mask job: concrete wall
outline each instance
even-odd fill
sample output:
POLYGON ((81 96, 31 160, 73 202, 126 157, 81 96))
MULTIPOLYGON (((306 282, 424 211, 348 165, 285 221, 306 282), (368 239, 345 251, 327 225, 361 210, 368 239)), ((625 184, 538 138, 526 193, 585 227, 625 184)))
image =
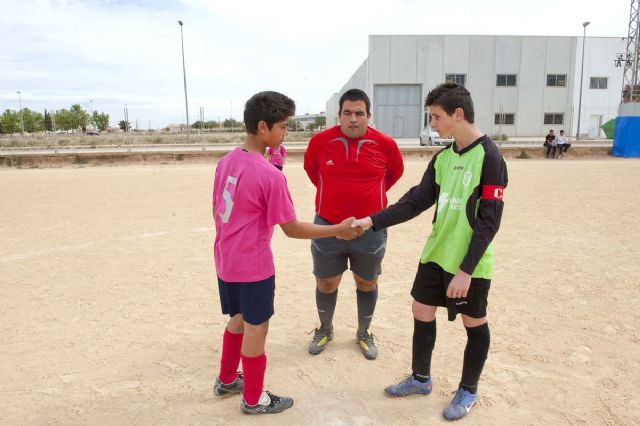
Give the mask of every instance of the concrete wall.
MULTIPOLYGON (((372 95, 374 86, 380 84, 420 84, 423 88, 423 100, 431 88, 444 81, 446 74, 466 74, 466 85, 474 98, 477 126, 490 135, 498 132, 499 126, 494 123, 494 114, 499 112, 515 114, 515 125, 502 125, 502 132, 510 136, 536 136, 546 134, 549 128, 566 129, 568 134, 576 134, 579 82, 582 37, 519 36, 421 35, 370 35, 369 40, 369 56, 338 94, 333 95, 327 105, 328 123, 332 104, 337 116, 337 98, 346 88, 355 87, 362 88, 372 95), (517 74, 517 87, 496 87, 496 74, 517 74), (547 87, 547 74, 566 74, 566 87, 547 87), (563 125, 544 125, 544 113, 564 113, 563 125)), ((623 39, 617 38, 587 38, 585 58, 581 127, 581 133, 586 134, 591 115, 602 115, 602 124, 617 114, 622 81, 622 69, 614 66, 615 53, 624 51, 623 39), (604 90, 589 89, 590 76, 608 78, 608 88, 604 90)))
POLYGON ((368 63, 368 59, 366 59, 347 82, 340 90, 339 92, 333 94, 327 102, 326 107, 326 123, 327 128, 332 126, 338 124, 339 97, 346 91, 353 88, 364 90, 369 96, 371 99, 373 91, 369 89, 367 83, 369 79, 368 75, 369 71, 368 63))
MULTIPOLYGON (((580 135, 587 135, 591 115, 602 115, 602 124, 611 119, 616 119, 621 98, 623 75, 623 67, 618 68, 613 65, 617 53, 622 53, 627 49, 624 41, 621 37, 609 38, 593 38, 587 37, 585 47, 581 118, 580 135), (590 77, 608 77, 608 86, 606 90, 598 89, 590 89, 590 77)), ((579 97, 579 85, 583 38, 579 37, 574 40, 576 44, 575 55, 575 79, 576 83, 573 93, 573 106, 575 117, 571 134, 575 136, 577 129, 577 117, 579 97)), ((605 133, 600 133, 603 138, 605 133)))

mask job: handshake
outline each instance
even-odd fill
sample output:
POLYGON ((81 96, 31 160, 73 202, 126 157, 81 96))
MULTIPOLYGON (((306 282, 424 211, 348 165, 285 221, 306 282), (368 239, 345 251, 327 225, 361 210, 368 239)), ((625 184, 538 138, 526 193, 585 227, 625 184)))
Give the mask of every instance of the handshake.
POLYGON ((372 219, 368 216, 364 218, 358 219, 354 217, 350 217, 342 221, 339 225, 339 229, 336 238, 343 240, 351 240, 358 237, 362 236, 367 230, 373 226, 372 219))

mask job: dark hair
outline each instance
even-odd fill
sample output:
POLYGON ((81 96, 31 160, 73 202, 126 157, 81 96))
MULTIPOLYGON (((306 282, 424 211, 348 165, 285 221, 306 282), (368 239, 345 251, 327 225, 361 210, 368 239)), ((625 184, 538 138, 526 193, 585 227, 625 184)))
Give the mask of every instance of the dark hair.
POLYGON ((343 104, 345 100, 354 101, 364 101, 366 106, 366 111, 367 115, 370 115, 370 107, 371 103, 369 98, 367 94, 363 91, 359 89, 350 89, 343 93, 339 100, 339 116, 342 110, 343 104))
POLYGON ((457 108, 461 108, 464 112, 464 116, 467 122, 474 123, 474 108, 470 93, 464 86, 454 83, 443 83, 438 86, 429 92, 425 100, 425 109, 432 105, 438 105, 449 115, 453 114, 457 108))
POLYGON ((265 121, 270 130, 275 123, 283 120, 295 114, 295 102, 285 95, 274 91, 263 91, 254 95, 246 102, 244 112, 244 121, 247 133, 257 134, 258 128, 259 121, 265 121))
POLYGON ((560 133, 564 133, 564 130, 560 130, 560 133))

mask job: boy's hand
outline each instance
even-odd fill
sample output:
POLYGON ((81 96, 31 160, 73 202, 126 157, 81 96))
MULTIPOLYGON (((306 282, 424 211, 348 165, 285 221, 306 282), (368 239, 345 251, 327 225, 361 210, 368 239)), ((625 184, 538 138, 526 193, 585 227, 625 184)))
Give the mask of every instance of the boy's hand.
POLYGON ((339 225, 339 230, 336 238, 344 240, 351 240, 360 236, 365 232, 362 229, 357 227, 352 227, 352 223, 354 222, 355 218, 353 217, 349 217, 341 222, 339 225))
POLYGON ((466 298, 471 282, 471 275, 470 275, 463 271, 459 271, 454 277, 449 284, 447 288, 446 296, 449 298, 466 298))
POLYGON ((363 232, 371 228, 373 225, 371 218, 371 217, 367 216, 367 217, 359 219, 354 220, 351 224, 351 227, 354 228, 358 227, 358 228, 362 229, 363 232))

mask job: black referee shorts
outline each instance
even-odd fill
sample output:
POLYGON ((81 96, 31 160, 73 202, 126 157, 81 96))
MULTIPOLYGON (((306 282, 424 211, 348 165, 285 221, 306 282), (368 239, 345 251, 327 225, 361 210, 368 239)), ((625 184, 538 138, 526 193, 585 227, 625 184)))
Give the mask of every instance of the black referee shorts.
POLYGON ((454 275, 444 271, 437 263, 429 262, 425 264, 420 262, 411 292, 411 296, 418 302, 426 305, 447 307, 448 313, 448 321, 454 321, 458 313, 466 315, 473 318, 482 318, 486 316, 486 311, 488 303, 488 296, 491 280, 479 278, 472 278, 470 287, 466 298, 447 298, 446 293, 447 288, 454 275))

